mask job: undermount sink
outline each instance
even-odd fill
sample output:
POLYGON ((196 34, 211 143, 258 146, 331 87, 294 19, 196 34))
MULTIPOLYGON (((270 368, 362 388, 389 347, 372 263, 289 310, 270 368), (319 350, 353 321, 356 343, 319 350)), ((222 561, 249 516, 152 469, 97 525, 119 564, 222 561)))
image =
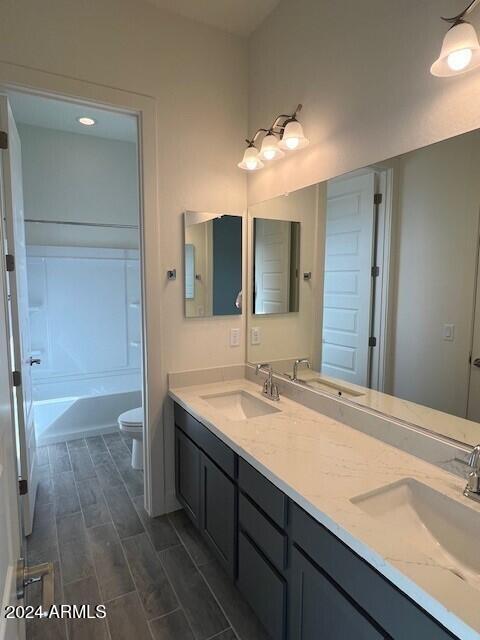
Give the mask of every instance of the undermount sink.
POLYGON ((353 397, 359 397, 365 395, 365 393, 347 385, 324 379, 324 378, 315 377, 304 379, 299 375, 299 380, 314 388, 321 389, 329 392, 333 391, 341 395, 345 395, 353 397))
POLYGON ((228 419, 236 421, 263 416, 279 412, 279 409, 243 390, 242 390, 202 396, 202 399, 209 403, 213 407, 223 413, 228 419))
POLYGON ((410 546, 415 548, 458 577, 473 586, 480 588, 480 555, 478 547, 480 536, 480 513, 412 478, 407 478, 362 495, 352 498, 351 502, 375 519, 387 536, 390 529, 393 535, 399 535, 410 546))

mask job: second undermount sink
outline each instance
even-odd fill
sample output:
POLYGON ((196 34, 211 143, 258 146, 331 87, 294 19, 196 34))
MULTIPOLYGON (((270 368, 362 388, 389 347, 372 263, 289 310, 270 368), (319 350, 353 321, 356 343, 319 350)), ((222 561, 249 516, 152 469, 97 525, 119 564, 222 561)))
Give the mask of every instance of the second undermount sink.
POLYGON ((236 421, 263 416, 279 412, 281 410, 243 390, 236 390, 229 392, 202 396, 202 399, 209 403, 213 407, 225 415, 228 419, 236 421))
POLYGON ((407 478, 362 495, 352 498, 351 502, 375 519, 386 535, 400 536, 408 546, 417 549, 423 554, 461 579, 475 587, 480 588, 480 554, 478 548, 480 537, 480 513, 412 478, 407 478))

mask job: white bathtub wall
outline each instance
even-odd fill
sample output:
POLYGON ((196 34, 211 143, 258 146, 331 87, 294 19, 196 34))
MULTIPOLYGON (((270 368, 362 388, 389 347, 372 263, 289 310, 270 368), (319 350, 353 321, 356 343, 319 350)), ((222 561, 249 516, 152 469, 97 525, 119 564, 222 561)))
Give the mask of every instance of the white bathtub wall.
POLYGON ((133 389, 140 389, 141 355, 141 334, 139 260, 138 251, 106 248, 30 246, 28 250, 28 270, 32 349, 43 362, 33 370, 35 400, 58 398, 65 394, 64 383, 82 382, 73 394, 74 386, 67 384, 67 395, 97 395, 111 388, 98 380, 124 377, 126 387, 132 390, 132 379, 137 381, 133 389))

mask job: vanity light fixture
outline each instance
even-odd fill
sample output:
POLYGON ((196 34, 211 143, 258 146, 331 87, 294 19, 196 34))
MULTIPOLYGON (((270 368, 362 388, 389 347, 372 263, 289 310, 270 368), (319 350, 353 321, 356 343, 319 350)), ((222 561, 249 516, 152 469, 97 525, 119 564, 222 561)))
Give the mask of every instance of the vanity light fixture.
POLYGON ((442 17, 442 20, 451 24, 450 28, 447 32, 444 38, 440 54, 438 58, 431 67, 431 73, 436 76, 441 77, 445 77, 457 75, 472 70, 480 65, 480 44, 474 27, 468 22, 464 20, 465 16, 472 12, 480 0, 472 0, 468 6, 459 14, 450 18, 442 17))
POLYGON ((253 171, 258 170, 264 167, 264 162, 269 162, 283 157, 285 153, 297 150, 305 147, 310 143, 304 134, 302 125, 297 121, 297 114, 303 109, 300 103, 292 115, 281 114, 276 118, 269 129, 262 128, 257 130, 252 139, 247 139, 247 147, 244 153, 243 160, 237 165, 242 169, 253 171), (258 138, 263 135, 262 143, 259 151, 256 145, 258 138))
POLYGON ((96 120, 90 117, 84 116, 80 117, 78 117, 77 120, 81 125, 86 126, 92 126, 96 125, 96 120))

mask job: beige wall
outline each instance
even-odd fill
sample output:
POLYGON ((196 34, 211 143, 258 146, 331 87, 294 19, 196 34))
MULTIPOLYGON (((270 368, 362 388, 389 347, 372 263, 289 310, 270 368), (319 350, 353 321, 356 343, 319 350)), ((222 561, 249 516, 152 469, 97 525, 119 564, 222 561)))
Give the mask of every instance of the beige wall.
POLYGON ((390 362, 393 395, 463 417, 466 413, 470 366, 468 360, 471 346, 480 199, 480 132, 474 132, 405 155, 396 161, 398 200, 394 213, 396 233, 393 334, 390 362), (452 343, 443 339, 443 324, 455 324, 455 338, 452 343), (412 375, 412 362, 416 372, 412 375))
POLYGON ((254 205, 249 210, 248 309, 247 358, 249 362, 268 362, 306 357, 312 358, 315 351, 316 334, 320 333, 315 328, 315 306, 321 307, 321 300, 318 296, 318 284, 321 280, 323 289, 323 267, 318 263, 317 238, 323 248, 324 207, 320 205, 321 214, 319 217, 319 188, 323 186, 313 186, 254 205), (300 244, 299 313, 265 315, 252 315, 253 261, 253 217, 271 219, 295 221, 300 222, 300 244), (261 344, 252 346, 250 332, 253 327, 259 327, 261 334, 261 344), (312 272, 312 279, 304 281, 303 272, 312 272))
MULTIPOLYGON (((438 79, 430 74, 429 67, 438 54, 446 28, 439 16, 455 14, 466 5, 461 0, 344 0, 340 2, 312 0, 282 0, 276 9, 250 39, 249 132, 268 125, 277 114, 293 110, 299 101, 305 105, 300 118, 311 141, 310 147, 249 177, 249 202, 254 203, 411 150, 480 126, 480 84, 478 71, 451 79, 438 79)), ((472 16, 478 27, 480 16, 478 11, 472 16)))

